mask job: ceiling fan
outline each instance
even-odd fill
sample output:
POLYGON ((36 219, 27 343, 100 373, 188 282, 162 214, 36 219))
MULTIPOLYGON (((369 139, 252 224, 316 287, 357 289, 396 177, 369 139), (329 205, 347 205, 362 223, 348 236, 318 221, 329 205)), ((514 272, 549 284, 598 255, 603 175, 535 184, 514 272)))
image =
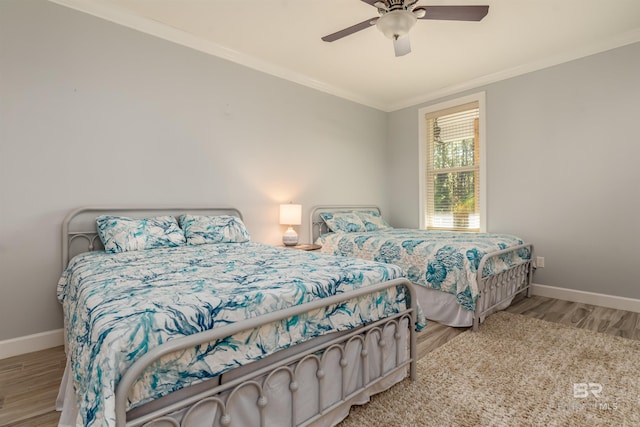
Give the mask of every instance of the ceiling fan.
POLYGON ((377 8, 380 15, 323 37, 322 41, 331 42, 369 27, 375 24, 384 35, 393 40, 395 56, 403 56, 411 51, 408 33, 418 19, 473 21, 480 21, 487 15, 489 6, 416 6, 417 0, 360 0, 377 8))

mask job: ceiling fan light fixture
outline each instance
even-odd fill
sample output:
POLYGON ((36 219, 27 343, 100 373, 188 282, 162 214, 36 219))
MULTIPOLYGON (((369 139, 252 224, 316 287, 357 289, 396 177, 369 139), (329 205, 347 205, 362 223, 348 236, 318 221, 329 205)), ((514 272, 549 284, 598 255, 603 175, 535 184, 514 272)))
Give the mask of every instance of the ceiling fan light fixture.
POLYGON ((417 17, 412 12, 405 10, 393 10, 395 11, 388 12, 379 17, 376 23, 377 28, 388 38, 393 40, 405 36, 417 21, 417 17))

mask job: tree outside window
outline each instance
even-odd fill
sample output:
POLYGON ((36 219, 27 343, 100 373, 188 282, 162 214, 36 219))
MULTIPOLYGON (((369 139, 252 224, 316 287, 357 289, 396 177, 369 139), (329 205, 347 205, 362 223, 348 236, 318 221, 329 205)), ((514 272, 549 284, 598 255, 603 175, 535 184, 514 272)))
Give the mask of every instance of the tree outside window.
POLYGON ((479 207, 480 175, 479 107, 477 102, 471 103, 426 114, 426 200, 427 204, 426 215, 426 228, 431 229, 470 231, 480 231, 480 211, 479 207))

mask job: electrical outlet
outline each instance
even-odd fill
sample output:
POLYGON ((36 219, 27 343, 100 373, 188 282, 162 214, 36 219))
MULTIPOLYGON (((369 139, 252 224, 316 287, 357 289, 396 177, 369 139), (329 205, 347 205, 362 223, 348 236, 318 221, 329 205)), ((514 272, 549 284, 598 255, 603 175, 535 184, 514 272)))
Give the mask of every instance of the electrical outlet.
POLYGON ((545 266, 545 261, 544 257, 538 256, 536 260, 536 267, 539 268, 544 268, 545 266))

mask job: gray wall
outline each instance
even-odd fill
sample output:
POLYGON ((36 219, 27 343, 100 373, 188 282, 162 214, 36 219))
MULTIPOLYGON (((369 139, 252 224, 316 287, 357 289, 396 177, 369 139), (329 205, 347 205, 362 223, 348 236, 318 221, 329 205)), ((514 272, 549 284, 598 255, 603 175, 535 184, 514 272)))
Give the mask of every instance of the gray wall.
MULTIPOLYGON (((535 282, 547 285, 640 299, 640 288, 636 272, 640 251, 640 182, 638 163, 640 156, 640 140, 638 131, 640 88, 640 43, 631 45, 514 78, 447 98, 453 98, 482 90, 486 92, 487 113, 488 231, 514 233, 534 243, 538 255, 545 257, 545 268, 536 271, 535 282)), ((388 182, 389 219, 397 226, 418 227, 418 109, 429 104, 424 104, 391 113, 389 117, 388 182)))
MULTIPOLYGON (((61 328, 61 309, 55 298, 55 285, 60 274, 60 224, 65 214, 78 206, 101 204, 193 204, 232 205, 242 210, 254 240, 277 244, 284 229, 277 224, 278 204, 290 199, 303 204, 305 224, 299 229, 302 241, 307 241, 307 213, 314 204, 378 203, 393 225, 415 227, 418 223, 418 110, 422 105, 387 114, 340 99, 41 0, 1 0, 0 5, 0 269, 0 340, 61 328), (331 168, 321 161, 331 156, 331 168)), ((545 256, 547 267, 536 272, 537 283, 640 299, 633 268, 640 249, 638 185, 635 163, 640 154, 636 128, 640 82, 640 43, 479 88, 487 93, 488 230, 515 233, 535 243, 539 255, 545 256)))
POLYGON ((72 208, 88 205, 150 204, 235 206, 242 211, 254 241, 279 244, 284 227, 278 226, 278 204, 290 200, 303 204, 303 225, 298 228, 303 242, 307 240, 307 213, 313 205, 324 203, 375 203, 385 208, 384 176, 387 114, 289 82, 41 0, 1 0, 0 5, 0 241, 0 340, 62 328, 61 310, 55 296, 55 287, 60 274, 61 220, 72 208), (331 166, 321 160, 331 157, 331 166))

